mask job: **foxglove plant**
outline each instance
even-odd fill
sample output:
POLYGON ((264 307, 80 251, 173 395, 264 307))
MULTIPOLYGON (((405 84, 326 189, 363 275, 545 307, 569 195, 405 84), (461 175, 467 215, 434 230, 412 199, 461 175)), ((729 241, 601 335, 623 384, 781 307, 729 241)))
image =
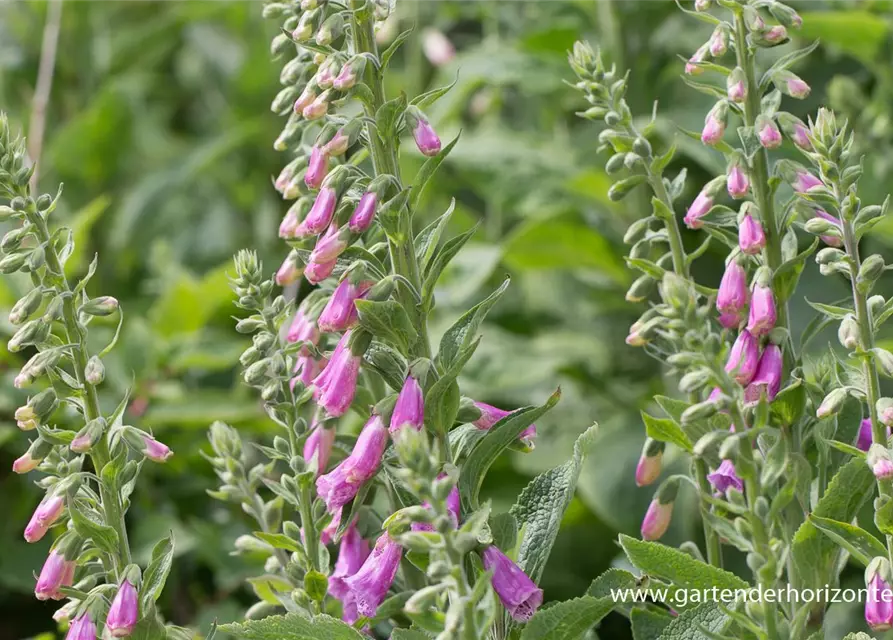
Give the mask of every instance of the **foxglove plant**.
MULTIPOLYGON (((651 215, 632 224, 624 240, 632 245, 627 263, 642 274, 626 297, 639 302, 656 281, 659 295, 631 329, 628 344, 643 347, 677 376, 682 399, 658 396, 654 400, 667 417, 642 413, 648 437, 635 476, 640 487, 659 480, 661 455, 668 444, 682 449, 692 457, 691 473, 672 476, 661 482, 642 524, 642 541, 621 535, 620 543, 632 564, 653 580, 684 588, 704 587, 817 590, 836 584, 847 554, 867 566, 866 583, 873 593, 865 605, 866 621, 875 631, 891 627, 890 607, 877 594, 889 590, 889 559, 893 544, 893 492, 887 424, 893 400, 881 397, 877 373, 893 376, 893 355, 875 345, 875 333, 893 313, 884 297, 870 293, 887 267, 880 255, 860 257, 859 239, 887 213, 887 204, 862 206, 856 190, 862 164, 851 154, 852 136, 830 111, 822 110, 808 123, 780 110, 784 96, 802 100, 811 88, 790 69, 817 45, 773 57, 764 51, 788 42, 788 30, 800 27, 801 19, 792 8, 773 0, 703 0, 684 13, 713 26, 713 34, 681 70, 686 84, 717 101, 707 114, 702 132, 684 132, 710 148, 725 171, 702 187, 685 212, 682 223, 705 237, 699 247, 687 252, 675 208, 686 192, 684 169, 671 179, 664 175, 675 158, 675 145, 657 154, 653 149, 654 121, 638 128, 625 100, 626 80, 584 44, 577 44, 569 60, 591 108, 580 115, 604 122, 600 150, 610 153, 606 173, 619 177, 608 193, 616 201, 644 183, 653 191, 651 215), (810 303, 821 315, 803 329, 798 344, 788 309, 807 261, 814 253, 823 275, 850 280, 853 301, 845 305, 810 303), (685 484, 696 489, 704 532, 705 553, 691 541, 675 549, 654 542, 668 531, 675 498, 685 484), (728 248, 719 289, 693 279, 690 266, 715 243, 728 248), (836 321, 845 353, 810 361, 804 350, 820 329, 836 321), (883 542, 852 522, 876 488, 875 525, 887 538, 883 542), (745 553, 753 582, 723 571, 725 545, 745 553), (806 164, 772 157, 786 139, 806 164)), ((710 637, 805 638, 822 627, 827 601, 769 598, 745 607, 738 601, 679 602, 670 590, 663 605, 678 612, 646 610, 665 637, 694 637, 709 629, 710 637)))
POLYGON ((267 555, 265 575, 251 580, 262 600, 248 610, 249 622, 224 626, 228 632, 248 637, 343 624, 324 616, 331 613, 356 629, 382 635, 407 624, 439 638, 507 637, 520 624, 534 624, 543 593, 536 585, 567 507, 592 430, 578 446, 572 461, 532 482, 510 513, 493 514, 479 496, 482 480, 492 462, 507 449, 530 450, 537 436, 533 423, 558 401, 558 392, 543 405, 507 411, 462 396, 457 378, 479 344, 478 328, 509 282, 458 318, 433 352, 427 329, 440 274, 473 234, 474 229, 442 242, 453 208, 421 230, 417 229, 422 190, 456 143, 443 144, 424 110, 447 91, 439 88, 414 98, 386 96, 384 79, 390 60, 411 31, 380 52, 373 34, 392 9, 386 0, 307 1, 297 4, 268 4, 263 11, 282 25, 271 50, 285 61, 272 110, 288 120, 274 147, 290 155, 274 186, 290 204, 278 232, 287 245, 285 260, 272 278, 251 250, 236 256, 233 286, 246 317, 238 321, 237 331, 253 335, 253 344, 241 356, 244 382, 260 391, 267 414, 282 430, 269 446, 256 447, 267 460, 255 461, 236 430, 219 422, 211 427, 212 463, 222 483, 215 496, 238 503, 258 523, 256 534, 238 539, 237 549, 267 555), (408 139, 425 161, 410 183, 404 181, 398 161, 408 139))
POLYGON ((7 204, 0 205, 0 217, 13 225, 0 242, 0 272, 6 275, 22 274, 31 286, 8 314, 15 331, 7 344, 10 352, 24 352, 29 358, 13 381, 17 388, 33 390, 27 402, 14 412, 18 427, 33 437, 26 451, 13 463, 13 472, 24 474, 39 470, 44 476, 35 482, 44 494, 23 532, 26 541, 33 544, 50 537, 49 552, 36 580, 35 596, 41 600, 67 601, 56 611, 55 620, 69 623, 68 638, 79 640, 136 635, 143 637, 180 639, 189 638, 189 631, 164 624, 155 606, 169 572, 173 551, 171 539, 160 541, 144 571, 134 561, 124 521, 143 461, 165 462, 173 452, 148 432, 123 423, 128 397, 124 397, 112 411, 101 405, 99 391, 105 376, 102 359, 115 347, 124 317, 117 300, 109 296, 91 297, 86 290, 98 264, 95 258, 84 277, 76 281, 68 275, 67 262, 75 248, 70 228, 51 228, 51 217, 62 195, 36 194, 30 181, 33 170, 26 155, 24 138, 14 134, 5 115, 0 114, 0 196, 7 204), (111 342, 98 353, 90 354, 87 331, 95 318, 117 316, 117 329, 111 342))

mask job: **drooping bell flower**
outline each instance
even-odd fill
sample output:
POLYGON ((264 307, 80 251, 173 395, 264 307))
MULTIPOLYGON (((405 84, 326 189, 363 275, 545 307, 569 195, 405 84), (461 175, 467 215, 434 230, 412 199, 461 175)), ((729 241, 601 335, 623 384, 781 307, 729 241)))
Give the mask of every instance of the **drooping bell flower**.
MULTIPOLYGON (((513 412, 500 409, 491 405, 481 402, 474 402, 475 406, 481 411, 481 416, 472 423, 479 429, 488 430, 496 424, 500 420, 513 412)), ((519 438, 527 447, 532 447, 537 433, 535 424, 532 424, 520 434, 519 438)))
POLYGON ((303 449, 303 456, 306 462, 316 458, 316 466, 319 473, 324 472, 327 466, 333 446, 335 440, 336 432, 335 428, 327 428, 324 423, 316 423, 306 440, 303 449))
POLYGON ((766 237, 762 226, 750 213, 746 213, 742 218, 739 224, 738 236, 739 238, 739 247, 743 253, 750 255, 758 255, 766 243, 766 237))
POLYGON ((419 431, 424 427, 424 397, 422 388, 414 376, 410 375, 405 380, 404 384, 399 394, 391 417, 389 429, 390 433, 394 435, 403 428, 409 428, 419 431))
MULTIPOLYGON (((824 235, 819 237, 825 244, 831 247, 839 247, 843 246, 843 238, 836 235, 824 235)), ((815 212, 816 216, 833 223, 837 227, 841 226, 840 220, 835 216, 826 212, 821 209, 816 209, 815 212)))
POLYGON ((726 372, 733 376, 736 381, 743 386, 748 385, 756 373, 760 361, 759 341, 747 330, 741 330, 730 352, 725 368, 726 372))
MULTIPOLYGON (((303 310, 299 308, 296 312, 290 325, 286 336, 287 342, 294 343, 300 342, 309 345, 317 345, 320 337, 320 332, 315 321, 306 315, 303 310)), ((306 346, 299 353, 302 355, 309 355, 310 351, 306 346)))
POLYGON ((729 75, 727 79, 727 96, 729 100, 738 103, 742 103, 746 100, 747 94, 747 87, 745 74, 740 67, 736 67, 729 75))
POLYGON ((866 579, 867 595, 865 607, 865 618, 868 625, 873 631, 885 631, 893 628, 893 590, 888 580, 890 572, 889 561, 885 558, 879 557, 872 561, 866 571, 866 579))
POLYGON ((719 101, 707 115, 705 119, 705 124, 701 135, 701 139, 704 144, 711 145, 717 144, 723 137, 727 123, 728 113, 728 104, 724 101, 719 101))
POLYGON ((426 116, 416 108, 412 107, 405 112, 406 124, 411 130, 416 146, 423 155, 430 157, 436 156, 441 151, 441 141, 429 122, 426 116))
POLYGON ((727 263, 719 288, 716 301, 716 307, 722 314, 729 313, 738 314, 746 307, 749 299, 749 294, 746 271, 736 258, 732 258, 727 263))
POLYGON ((303 222, 299 226, 295 234, 301 237, 319 235, 328 227, 332 220, 336 207, 338 198, 338 194, 334 187, 323 186, 320 190, 311 208, 303 222))
POLYGON ((672 517, 673 506, 678 488, 678 484, 671 481, 661 486, 648 508, 642 522, 641 533, 643 539, 649 541, 658 540, 664 535, 669 527, 672 517))
POLYGON ((52 599, 57 600, 64 598, 59 591, 60 587, 72 586, 76 564, 74 560, 67 560, 61 551, 53 548, 49 554, 42 568, 35 587, 35 595, 38 600, 52 599))
POLYGON ((807 97, 811 90, 810 86, 804 81, 793 73, 783 71, 781 80, 776 82, 776 86, 784 93, 794 98, 803 99, 807 97))
POLYGON ((745 197, 749 191, 750 185, 749 180, 747 175, 741 167, 739 163, 735 162, 729 169, 727 175, 727 189, 729 194, 732 198, 739 199, 745 197))
POLYGON ((737 489, 739 492, 743 492, 744 487, 743 482, 736 472, 733 462, 730 460, 723 460, 719 467, 714 471, 706 476, 707 479, 719 495, 725 495, 726 491, 731 488, 737 489))
POLYGON ((385 532, 379 537, 374 548, 361 567, 355 574, 345 579, 345 583, 349 589, 355 601, 358 614, 370 618, 374 617, 379 606, 384 600, 395 578, 402 554, 402 547, 385 532))
POLYGON ((113 600, 106 619, 106 630, 115 638, 131 636, 138 620, 139 611, 138 594, 136 588, 126 577, 121 583, 113 600))
POLYGON ((330 416, 337 417, 342 415, 346 412, 353 400, 356 390, 357 379, 360 367, 360 355, 354 355, 348 343, 353 332, 349 331, 343 335, 324 370, 313 381, 313 392, 314 398, 319 405, 325 409, 330 416))
POLYGON ((282 287, 290 285, 298 281, 302 274, 302 268, 299 266, 296 253, 293 250, 285 259, 278 270, 275 276, 276 284, 282 287))
POLYGON ((388 431, 380 415, 373 414, 362 430, 350 455, 329 473, 321 476, 315 481, 319 497, 325 502, 329 512, 334 513, 354 498, 361 486, 371 479, 377 472, 381 462, 382 455, 388 443, 388 431))
POLYGON ((732 329, 739 327, 742 318, 740 312, 722 312, 718 319, 719 323, 725 328, 732 329))
POLYGON ((37 542, 43 538, 47 531, 58 519, 61 515, 64 509, 64 498, 60 495, 46 495, 35 510, 29 522, 24 531, 24 537, 27 542, 32 543, 37 542))
POLYGON ((348 228, 354 233, 363 233, 368 229, 372 222, 376 212, 377 200, 377 194, 373 192, 367 192, 361 197, 348 222, 348 228))
POLYGON ((490 545, 483 550, 482 557, 484 568, 493 573, 492 586, 503 605, 512 618, 519 622, 528 622, 542 603, 544 592, 528 577, 526 573, 495 545, 490 545))
POLYGON ((655 482, 661 473, 662 465, 662 458, 665 447, 664 443, 651 438, 647 438, 637 465, 635 475, 635 479, 636 485, 640 487, 647 486, 655 482))
POLYGON ((339 554, 332 574, 329 579, 328 588, 329 594, 345 603, 348 598, 352 599, 350 589, 345 580, 356 574, 370 554, 369 542, 362 538, 356 526, 356 522, 351 522, 340 541, 339 554))
MULTIPOLYGON (((867 452, 870 448, 873 441, 872 425, 870 417, 861 421, 857 442, 857 447, 861 450, 867 452)), ((888 426, 886 430, 888 440, 893 430, 888 426)))
POLYGON ((25 474, 37 468, 43 460, 52 451, 52 445, 47 441, 42 438, 38 438, 31 443, 27 452, 15 460, 12 466, 13 473, 21 474, 25 474))
POLYGON ((305 278, 312 284, 318 284, 327 278, 332 275, 337 264, 337 260, 331 260, 333 261, 323 263, 321 262, 309 262, 306 266, 304 273, 305 278))
POLYGON ((707 183, 702 189, 696 198, 689 207, 683 220, 690 229, 697 229, 703 226, 702 218, 707 215, 713 206, 715 198, 721 189, 725 187, 726 181, 726 177, 723 175, 707 183))
POLYGON ((301 383, 304 387, 308 387, 312 385, 314 380, 324 369, 328 361, 325 359, 318 360, 309 355, 299 355, 296 359, 295 365, 293 371, 293 376, 290 382, 290 386, 293 392, 297 383, 301 383))
POLYGON ((351 277, 347 275, 338 285, 320 315, 317 323, 321 331, 328 333, 345 331, 353 326, 358 320, 358 312, 354 301, 363 297, 366 292, 371 288, 374 283, 370 281, 364 280, 354 283, 351 277))
POLYGON ((89 612, 85 612, 71 623, 69 630, 66 636, 66 640, 96 640, 97 636, 97 629, 90 616, 89 612))
POLYGON ((782 137, 778 128, 772 119, 760 116, 757 121, 756 126, 758 134, 758 139, 761 145, 767 149, 774 149, 778 147, 782 144, 782 137))
POLYGON ((775 326, 777 314, 774 295, 769 285, 757 277, 751 291, 751 300, 747 330, 758 337, 769 333, 775 326))
POLYGON ((144 435, 144 455, 149 459, 155 462, 162 463, 166 462, 173 454, 173 452, 168 446, 149 435, 144 435))
POLYGON ((320 146, 314 145, 311 152, 307 170, 304 176, 305 185, 312 189, 318 189, 322 184, 327 172, 329 157, 320 146))
POLYGON ((685 66, 685 73, 688 75, 699 75, 704 72, 704 68, 699 65, 705 60, 705 59, 709 51, 708 44, 704 44, 693 54, 685 66))
POLYGON ((757 403, 764 392, 770 402, 774 399, 780 388, 783 364, 783 357, 781 349, 777 345, 769 343, 763 350, 756 373, 750 383, 745 390, 745 402, 750 403, 757 403))
POLYGON ((351 235, 348 229, 344 228, 339 228, 337 224, 333 222, 322 236, 318 240, 309 257, 309 262, 318 263, 328 263, 337 259, 345 250, 348 247, 351 235))

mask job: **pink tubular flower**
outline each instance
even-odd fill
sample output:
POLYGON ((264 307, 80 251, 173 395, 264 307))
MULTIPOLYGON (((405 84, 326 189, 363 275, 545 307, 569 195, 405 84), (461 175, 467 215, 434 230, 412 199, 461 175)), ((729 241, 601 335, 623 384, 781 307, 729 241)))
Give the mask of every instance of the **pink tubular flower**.
POLYGON ((792 74, 786 79, 785 84, 786 93, 792 97, 799 99, 807 98, 811 90, 809 85, 800 78, 792 74))
POLYGON ((643 539, 648 541, 659 540, 666 532, 672 519, 673 501, 663 504, 656 497, 650 504, 642 523, 641 528, 641 534, 643 539))
POLYGON ((743 253, 750 255, 758 255, 766 243, 766 237, 761 224, 748 213, 743 217, 739 227, 739 247, 743 253))
MULTIPOLYGON (((861 421, 857 443, 857 447, 861 450, 867 452, 870 448, 873 441, 872 425, 869 417, 861 421)), ((891 428, 887 427, 886 431, 888 440, 891 434, 891 428)))
POLYGON ((24 537, 27 542, 32 543, 37 542, 43 538, 49 528, 56 522, 63 512, 64 506, 64 497, 57 495, 46 495, 35 510, 29 522, 24 531, 24 537))
POLYGON ((417 118, 412 131, 413 137, 417 147, 422 154, 429 157, 437 156, 441 149, 441 141, 429 122, 423 118, 417 118))
POLYGON ((870 581, 867 587, 867 597, 865 607, 865 619, 870 628, 874 631, 884 631, 893 628, 893 591, 888 583, 882 577, 878 571, 870 581))
POLYGON ((363 297, 373 284, 371 281, 364 281, 354 284, 349 277, 345 277, 336 288, 320 315, 317 323, 321 331, 326 333, 341 332, 351 328, 358 320, 358 313, 356 308, 355 301, 363 297))
POLYGON ((719 467, 713 472, 707 475, 707 479, 719 495, 724 495, 729 488, 734 488, 743 493, 743 482, 736 472, 733 462, 730 460, 723 460, 719 467))
POLYGON ((635 473, 635 481, 637 486, 642 487, 650 485, 654 483, 660 475, 662 468, 662 458, 664 449, 661 443, 649 439, 646 444, 638 462, 635 473), (652 446, 655 450, 649 450, 652 446))
POLYGON ((335 513, 354 498, 360 487, 372 478, 377 472, 388 441, 388 431, 379 415, 373 414, 364 426, 350 455, 329 473, 321 476, 315 481, 319 496, 326 504, 329 513, 335 513))
POLYGON ((32 456, 30 450, 15 460, 12 466, 13 473, 24 474, 36 469, 39 465, 42 459, 37 459, 32 456))
MULTIPOLYGON (((481 416, 473 424, 478 428, 484 430, 488 430, 495 425, 498 421, 512 413, 482 402, 474 402, 475 406, 481 411, 481 416)), ((532 424, 520 434, 519 439, 529 447, 533 446, 534 439, 536 438, 536 425, 532 424)))
POLYGON ((738 328, 742 320, 740 312, 722 312, 719 317, 718 320, 721 326, 728 329, 738 328))
POLYGON ((726 122, 715 109, 710 111, 705 120, 705 124, 701 135, 701 139, 704 144, 711 145, 717 144, 722 138, 725 132, 726 122))
POLYGON ((795 180, 792 184, 793 190, 800 192, 807 192, 811 189, 817 187, 824 186, 824 183, 820 179, 805 171, 798 171, 795 176, 795 180))
MULTIPOLYGON (((839 247, 843 246, 843 238, 831 235, 825 235, 820 237, 825 244, 832 247, 839 247)), ((833 223, 838 227, 840 227, 840 220, 835 216, 826 212, 821 209, 815 209, 815 215, 828 221, 833 223)))
POLYGON ((685 66, 685 73, 689 75, 700 75, 705 70, 700 65, 706 57, 708 52, 708 45, 706 44, 698 49, 691 57, 685 66))
POLYGON ((317 189, 321 186, 327 172, 329 157, 321 147, 314 145, 311 152, 307 170, 304 177, 305 184, 310 188, 317 189))
POLYGON ((349 525, 342 538, 339 547, 339 554, 332 574, 329 579, 328 590, 329 594, 339 599, 345 604, 348 598, 352 599, 350 589, 346 583, 346 579, 356 574, 362 566, 370 552, 368 540, 363 539, 356 527, 356 521, 349 525))
POLYGON ((777 394, 780 388, 783 363, 783 356, 780 348, 776 345, 769 343, 763 351, 755 376, 745 390, 745 401, 749 403, 757 403, 763 393, 766 393, 767 399, 771 402, 777 394))
POLYGON ((345 583, 350 590, 351 594, 355 601, 358 614, 367 617, 372 618, 387 594, 395 578, 402 554, 402 547, 385 532, 379 537, 374 548, 361 567, 355 574, 345 579, 345 583))
POLYGON ((289 254, 285 259, 276 273, 275 280, 277 285, 284 287, 294 283, 301 277, 301 271, 297 265, 292 254, 289 254))
POLYGON ((145 446, 144 455, 149 459, 155 462, 162 463, 166 462, 173 455, 173 451, 166 445, 150 436, 147 435, 143 437, 145 446))
MULTIPOLYGON (((310 345, 316 345, 320 337, 320 332, 315 321, 306 316, 300 308, 296 312, 290 325, 286 337, 287 341, 291 343, 301 342, 310 345)), ((303 356, 309 355, 310 351, 306 346, 299 353, 303 356)))
POLYGON ((714 201, 713 197, 708 194, 706 190, 702 190, 687 210, 684 220, 685 224, 691 229, 697 229, 703 226, 702 218, 712 209, 714 201))
POLYGON ((109 609, 106 621, 106 628, 114 638, 131 636, 138 620, 139 609, 138 594, 134 585, 129 580, 123 579, 109 609))
POLYGON ((303 237, 320 234, 328 227, 332 220, 337 203, 338 195, 335 189, 331 187, 322 187, 319 192, 307 216, 298 229, 297 234, 303 237))
POLYGON ((790 137, 794 144, 802 150, 811 151, 813 147, 809 137, 809 131, 803 124, 797 123, 792 126, 790 137))
POLYGON ((336 432, 334 428, 327 428, 324 424, 316 423, 306 440, 303 449, 303 457, 308 462, 315 458, 318 472, 324 472, 327 466, 333 446, 335 440, 336 432))
POLYGON ((349 235, 346 229, 340 229, 334 221, 329 227, 324 235, 319 238, 314 248, 309 257, 309 262, 314 263, 329 263, 335 260, 344 252, 348 245, 349 235))
POLYGON ((766 119, 759 128, 758 137, 760 144, 767 149, 774 149, 780 146, 782 142, 782 135, 773 121, 766 119))
POLYGON ((736 381, 743 386, 748 385, 756 374, 760 359, 758 340, 748 330, 743 330, 738 336, 732 348, 725 368, 726 372, 733 376, 736 381))
POLYGON ((357 379, 360 367, 360 357, 353 354, 348 345, 351 334, 349 330, 343 335, 324 370, 313 381, 313 392, 314 398, 319 405, 325 409, 330 416, 335 417, 341 416, 346 412, 353 400, 356 390, 357 379))
POLYGON ((519 567, 495 545, 490 545, 483 550, 482 557, 484 568, 493 573, 492 585, 501 602, 513 619, 519 622, 528 622, 542 603, 543 597, 543 592, 527 575, 523 570, 519 567))
POLYGON ((738 314, 746 307, 749 297, 749 291, 747 285, 747 275, 743 266, 736 259, 731 259, 727 264, 719 288, 716 301, 716 308, 722 313, 731 313, 738 314))
POLYGON ((308 355, 299 355, 296 360, 295 366, 293 370, 294 375, 290 383, 291 390, 294 390, 297 383, 300 382, 304 387, 308 387, 312 385, 313 381, 322 371, 325 367, 327 363, 326 359, 317 360, 308 355))
POLYGON ((747 327, 747 330, 757 337, 767 334, 775 327, 776 319, 776 308, 774 295, 771 288, 758 282, 752 288, 750 309, 747 327))
POLYGON ((35 587, 35 595, 39 601, 50 599, 58 600, 64 598, 59 591, 60 587, 72 585, 76 565, 74 560, 66 560, 63 554, 56 550, 51 550, 42 568, 35 587))
POLYGON ((729 194, 732 198, 739 199, 744 197, 747 193, 750 186, 748 176, 742 169, 739 164, 736 163, 729 169, 727 177, 727 189, 729 194))
POLYGON ((66 640, 96 640, 97 636, 97 630, 95 625, 91 619, 89 613, 84 613, 73 621, 66 636, 66 640))
POLYGON ((390 421, 389 431, 393 435, 403 428, 411 428, 419 432, 424 426, 424 397, 421 387, 416 379, 411 375, 406 378, 397 400, 390 421))
POLYGON ((355 233, 362 233, 368 229, 372 222, 376 211, 377 199, 376 193, 372 192, 367 192, 361 198, 351 216, 348 223, 348 228, 355 233))
POLYGON ((304 275, 309 283, 313 284, 318 284, 333 274, 338 260, 333 260, 329 262, 309 262, 306 266, 304 273, 304 275))

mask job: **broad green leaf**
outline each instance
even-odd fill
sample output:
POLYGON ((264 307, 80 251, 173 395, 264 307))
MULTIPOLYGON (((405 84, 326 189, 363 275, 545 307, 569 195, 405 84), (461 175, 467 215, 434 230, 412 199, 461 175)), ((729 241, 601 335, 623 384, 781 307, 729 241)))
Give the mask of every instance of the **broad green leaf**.
POLYGON ((613 609, 614 603, 610 598, 594 598, 589 595, 557 603, 544 609, 540 609, 526 625, 521 635, 521 640, 574 640, 579 638, 597 623, 613 609))
POLYGON ((656 418, 642 411, 641 415, 646 427, 646 432, 648 436, 658 441, 672 443, 686 451, 691 452, 693 448, 693 444, 680 426, 678 426, 674 420, 666 418, 656 418))
POLYGON ((714 640, 703 631, 713 634, 719 634, 723 632, 730 620, 729 616, 722 611, 716 603, 704 603, 694 608, 686 610, 668 624, 660 636, 659 640, 714 640))
POLYGON ((518 534, 518 523, 515 517, 510 513, 495 514, 491 516, 488 522, 494 545, 503 550, 512 550, 516 547, 518 534))
POLYGON ((219 630, 247 640, 364 640, 364 636, 358 631, 341 621, 326 615, 319 615, 309 618, 297 613, 291 613, 281 616, 273 616, 258 620, 222 625, 219 630))
POLYGON ((881 16, 864 11, 850 9, 838 11, 807 12, 802 14, 803 22, 800 36, 809 39, 820 39, 824 45, 836 47, 867 64, 877 61, 890 29, 889 23, 881 16))
POLYGON ((296 542, 286 535, 281 533, 270 533, 258 531, 254 533, 254 536, 276 548, 283 549, 293 552, 301 552, 302 548, 296 542))
POLYGON ((427 271, 428 264, 437 247, 442 234, 455 210, 455 198, 452 198, 449 206, 445 213, 443 214, 417 234, 414 240, 416 254, 420 267, 423 272, 427 271))
POLYGON ((583 224, 549 219, 531 221, 524 224, 505 241, 504 260, 509 267, 519 270, 534 269, 590 269, 603 274, 619 284, 629 283, 629 275, 609 241, 593 229, 583 224))
POLYGON ((610 568, 594 580, 587 591, 587 595, 597 598, 609 596, 612 590, 629 589, 637 588, 637 581, 636 577, 627 571, 615 568, 610 568))
POLYGON ((113 556, 118 554, 118 535, 114 528, 94 519, 94 514, 85 510, 82 505, 69 502, 69 510, 74 530, 82 537, 91 540, 98 549, 113 556))
POLYGON ((395 300, 390 299, 385 301, 356 300, 355 305, 359 315, 360 324, 377 338, 398 348, 405 354, 408 350, 410 345, 414 343, 418 335, 411 320, 403 306, 395 300))
POLYGON ((459 134, 454 139, 444 146, 438 154, 427 159, 417 173, 413 181, 409 194, 409 206, 411 211, 415 211, 425 187, 459 140, 459 134))
POLYGON ((425 270, 422 294, 422 304, 424 309, 429 309, 437 281, 445 268, 467 242, 477 232, 477 224, 470 229, 452 238, 436 249, 425 270))
POLYGON ((886 557, 887 553, 885 546, 872 534, 855 525, 813 515, 809 515, 809 520, 812 524, 833 541, 850 551, 851 556, 867 567, 873 558, 879 556, 886 557))
POLYGON ((778 394, 770 406, 770 412, 772 416, 772 424, 788 426, 793 424, 801 418, 805 410, 806 404, 806 391, 804 386, 800 380, 796 380, 795 382, 784 389, 778 394))
POLYGON ((143 576, 140 596, 144 608, 150 603, 157 601, 161 594, 171 569, 174 552, 173 534, 169 534, 166 538, 159 541, 153 549, 151 559, 143 576))
POLYGON ((421 631, 414 629, 401 629, 394 629, 390 637, 390 640, 430 640, 433 637, 421 631))
POLYGON ((285 594, 290 593, 293 587, 289 581, 279 576, 273 575, 264 575, 250 578, 246 580, 252 587, 255 593, 259 599, 269 604, 278 606, 280 602, 278 594, 285 594))
POLYGON ((749 587, 748 583, 731 573, 700 561, 681 551, 655 542, 643 541, 621 534, 619 540, 631 563, 646 574, 669 581, 681 588, 700 590, 716 588, 723 589, 745 589, 749 587))
POLYGON ((658 640, 661 634, 668 624, 675 619, 668 613, 661 612, 656 609, 637 607, 632 609, 630 618, 634 640, 658 640))
POLYGON ((576 440, 572 459, 559 466, 536 477, 523 490, 510 512, 518 521, 522 534, 517 563, 535 582, 539 581, 558 533, 563 516, 573 497, 582 464, 597 432, 597 425, 592 425, 576 440))
POLYGON ((444 334, 441 340, 439 352, 437 358, 441 369, 446 370, 452 368, 459 356, 474 340, 478 329, 491 309, 502 296, 510 284, 510 279, 506 278, 502 285, 489 296, 462 315, 444 334))
MULTIPOLYGON (((865 502, 873 492, 875 481, 870 469, 861 459, 852 459, 842 467, 834 477, 813 511, 813 516, 844 522, 851 521, 865 502)), ((832 580, 831 574, 840 550, 838 544, 819 530, 812 521, 806 520, 794 535, 792 549, 794 561, 801 578, 803 587, 819 588, 832 580)))
POLYGON ((506 448, 515 442, 524 430, 552 408, 560 399, 560 390, 556 390, 545 403, 538 407, 527 407, 516 410, 496 423, 482 439, 478 441, 470 453, 461 471, 459 485, 463 506, 463 512, 471 512, 479 507, 478 495, 485 476, 490 466, 506 448))

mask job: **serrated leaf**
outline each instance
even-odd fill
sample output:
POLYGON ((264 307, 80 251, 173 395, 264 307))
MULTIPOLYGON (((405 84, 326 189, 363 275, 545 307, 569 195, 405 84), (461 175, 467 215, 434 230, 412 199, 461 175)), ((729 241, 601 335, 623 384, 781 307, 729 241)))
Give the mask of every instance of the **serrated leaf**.
POLYGON ((579 638, 597 623, 613 609, 614 603, 610 598, 594 598, 589 595, 557 603, 544 609, 539 610, 526 625, 521 635, 521 640, 573 640, 579 638))
POLYGON ((534 478, 521 493, 516 504, 509 511, 517 520, 522 533, 518 554, 517 563, 535 582, 539 581, 557 536, 564 513, 573 498, 582 464, 597 432, 597 425, 592 425, 575 441, 573 457, 563 464, 534 478))
POLYGON ((704 631, 713 634, 718 634, 723 632, 730 620, 729 616, 723 612, 717 604, 712 602, 702 604, 696 607, 682 612, 668 624, 660 636, 660 640, 712 640, 711 636, 707 635, 704 631))
POLYGON ((648 436, 658 441, 672 443, 686 451, 691 452, 693 449, 693 444, 682 429, 674 420, 667 418, 656 418, 642 411, 641 415, 646 428, 646 432, 648 436))
POLYGON ((461 471, 459 484, 463 507, 463 512, 471 512, 479 507, 478 495, 485 476, 490 466, 506 448, 515 442, 523 431, 558 403, 560 396, 560 390, 556 390, 543 405, 536 407, 532 406, 519 409, 498 421, 474 447, 470 453, 461 471))
POLYGON ((304 615, 296 613, 290 613, 285 615, 268 617, 261 620, 253 620, 240 623, 234 623, 220 626, 220 630, 246 640, 364 640, 364 636, 358 631, 341 621, 326 615, 319 615, 309 618, 304 615))
POLYGON ((143 608, 159 599, 172 566, 174 550, 173 536, 170 534, 165 538, 159 541, 153 549, 151 559, 143 575, 140 598, 143 608))
POLYGON ((411 211, 415 211, 424 189, 439 167, 446 158, 457 143, 461 134, 457 134, 455 138, 442 148, 440 152, 436 155, 427 159, 417 173, 413 181, 409 194, 409 206, 411 211))
POLYGON ((410 345, 414 343, 418 335, 410 318, 403 306, 395 300, 374 301, 358 299, 355 304, 359 317, 360 324, 377 338, 394 346, 404 353, 408 351, 410 345))
POLYGON ((634 640, 658 640, 663 631, 674 618, 668 613, 649 608, 635 607, 631 613, 630 618, 634 640))
POLYGON ((851 556, 867 567, 873 558, 878 556, 886 557, 887 553, 885 546, 874 536, 858 526, 810 514, 809 519, 812 524, 833 541, 850 551, 851 556))

